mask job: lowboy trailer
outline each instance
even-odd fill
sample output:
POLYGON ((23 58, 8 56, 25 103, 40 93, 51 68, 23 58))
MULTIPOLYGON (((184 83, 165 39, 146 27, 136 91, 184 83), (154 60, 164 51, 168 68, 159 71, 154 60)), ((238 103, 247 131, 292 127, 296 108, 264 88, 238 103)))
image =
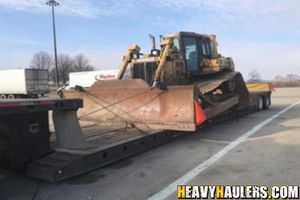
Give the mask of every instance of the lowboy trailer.
MULTIPOLYGON (((48 181, 55 182, 79 175, 147 150, 159 145, 167 142, 183 134, 182 132, 150 129, 146 131, 133 126, 124 125, 104 126, 98 125, 83 127, 80 126, 76 113, 83 105, 82 99, 46 99, 42 100, 22 100, 0 101, 0 164, 9 168, 25 174, 32 177, 48 181), (50 134, 49 127, 48 111, 53 110, 53 121, 55 129, 55 134, 50 134)), ((231 109, 204 122, 198 128, 211 125, 234 117, 269 108, 271 101, 271 90, 263 90, 249 92, 249 104, 243 108, 231 109)))

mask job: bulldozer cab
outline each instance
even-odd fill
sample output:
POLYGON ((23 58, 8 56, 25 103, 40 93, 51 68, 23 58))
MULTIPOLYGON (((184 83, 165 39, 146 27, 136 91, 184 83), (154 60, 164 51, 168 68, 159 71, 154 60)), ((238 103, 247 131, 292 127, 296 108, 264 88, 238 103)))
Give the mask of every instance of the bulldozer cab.
POLYGON ((184 55, 184 56, 187 72, 191 74, 198 74, 202 72, 202 68, 201 63, 204 57, 209 59, 212 55, 212 47, 213 47, 212 43, 208 38, 204 37, 189 35, 182 34, 180 40, 181 38, 181 42, 182 46, 181 49, 184 55))
POLYGON ((137 78, 142 79, 151 85, 152 82, 155 76, 160 79, 159 81, 167 85, 189 84, 193 81, 195 76, 217 73, 226 69, 231 71, 235 70, 231 58, 222 57, 217 51, 216 35, 206 35, 189 32, 179 32, 179 33, 160 35, 161 49, 156 49, 154 44, 152 45, 151 54, 140 54, 131 60, 130 66, 131 72, 131 77, 135 79, 137 78), (163 52, 167 47, 161 43, 165 41, 170 41, 170 45, 167 52, 163 52), (156 74, 160 65, 163 65, 160 74, 156 74), (166 56, 165 62, 161 62, 164 56, 166 56))

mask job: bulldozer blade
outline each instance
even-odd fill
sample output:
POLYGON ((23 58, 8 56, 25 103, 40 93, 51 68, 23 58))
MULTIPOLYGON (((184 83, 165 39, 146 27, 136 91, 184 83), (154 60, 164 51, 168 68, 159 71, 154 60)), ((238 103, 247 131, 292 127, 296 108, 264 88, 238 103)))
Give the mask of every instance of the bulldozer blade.
POLYGON ((78 110, 78 116, 81 121, 93 122, 95 124, 115 124, 122 123, 142 129, 169 130, 186 131, 195 131, 196 129, 194 106, 194 85, 180 86, 168 86, 167 90, 154 89, 150 89, 149 85, 144 81, 140 79, 134 79, 132 80, 120 80, 98 81, 93 84, 89 89, 82 91, 69 90, 64 92, 64 96, 67 98, 79 98, 83 99, 84 104, 83 108, 78 110))

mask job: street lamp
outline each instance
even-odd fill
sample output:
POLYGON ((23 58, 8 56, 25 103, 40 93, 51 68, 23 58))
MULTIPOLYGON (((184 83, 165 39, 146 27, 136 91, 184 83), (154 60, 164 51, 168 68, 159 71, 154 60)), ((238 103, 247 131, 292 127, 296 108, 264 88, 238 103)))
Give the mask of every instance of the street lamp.
POLYGON ((55 20, 55 16, 54 7, 59 6, 59 3, 57 1, 53 0, 48 0, 50 1, 46 2, 46 5, 48 5, 52 7, 52 14, 53 30, 54 47, 54 56, 55 62, 56 78, 56 86, 58 89, 59 85, 59 75, 58 71, 57 56, 57 52, 56 37, 55 20))

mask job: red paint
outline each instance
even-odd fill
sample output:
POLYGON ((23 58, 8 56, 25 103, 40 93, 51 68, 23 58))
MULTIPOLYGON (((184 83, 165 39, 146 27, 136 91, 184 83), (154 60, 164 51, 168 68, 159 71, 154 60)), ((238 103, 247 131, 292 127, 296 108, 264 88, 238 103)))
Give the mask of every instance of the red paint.
POLYGON ((19 103, 11 102, 2 102, 4 103, 0 103, 0 107, 13 107, 21 105, 19 103))
POLYGON ((56 103, 53 101, 40 101, 36 103, 39 103, 37 104, 44 105, 53 105, 56 103))
POLYGON ((114 79, 115 77, 115 75, 111 74, 98 74, 100 75, 96 75, 95 78, 97 80, 101 80, 114 79))
POLYGON ((276 91, 273 85, 271 84, 273 83, 268 83, 269 90, 274 91, 276 91))
POLYGON ((204 112, 199 103, 195 100, 194 99, 194 104, 195 118, 195 122, 197 126, 203 123, 207 118, 204 112))

